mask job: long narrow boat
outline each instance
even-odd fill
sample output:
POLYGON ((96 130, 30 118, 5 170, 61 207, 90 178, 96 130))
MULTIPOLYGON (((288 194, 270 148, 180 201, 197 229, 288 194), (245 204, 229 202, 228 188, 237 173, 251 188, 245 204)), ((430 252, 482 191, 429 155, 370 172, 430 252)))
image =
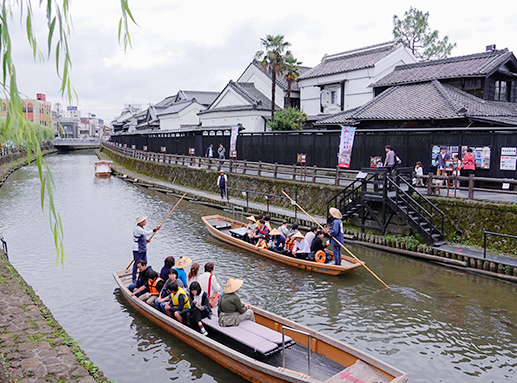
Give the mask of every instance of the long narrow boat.
POLYGON ((204 326, 208 333, 207 337, 160 312, 140 299, 131 296, 127 287, 131 280, 131 272, 121 271, 113 274, 122 294, 132 307, 148 319, 169 332, 182 341, 209 357, 222 366, 252 382, 271 383, 285 382, 326 383, 346 382, 381 383, 402 383, 407 381, 407 375, 399 370, 350 346, 309 328, 274 314, 252 306, 256 322, 246 321, 235 327, 220 327, 217 322, 217 315, 203 319, 204 326), (310 353, 307 347, 310 343, 310 353))
POLYGON ((304 260, 277 253, 269 250, 257 247, 241 239, 246 228, 246 224, 236 220, 219 215, 203 216, 202 219, 209 231, 213 236, 223 241, 238 247, 273 260, 309 271, 321 273, 334 276, 342 274, 361 266, 361 263, 354 258, 342 255, 342 264, 338 265, 327 263, 320 263, 313 261, 304 260))

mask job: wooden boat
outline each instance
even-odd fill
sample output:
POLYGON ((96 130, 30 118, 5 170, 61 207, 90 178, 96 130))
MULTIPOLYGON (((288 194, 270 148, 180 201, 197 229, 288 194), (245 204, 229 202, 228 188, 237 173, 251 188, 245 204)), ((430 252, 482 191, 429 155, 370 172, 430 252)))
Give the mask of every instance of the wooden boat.
POLYGON ((217 315, 213 314, 211 319, 207 318, 203 319, 204 326, 208 333, 207 337, 160 312, 140 299, 131 296, 127 287, 131 281, 131 272, 121 271, 113 274, 122 294, 132 307, 148 319, 224 367, 252 382, 270 383, 285 382, 326 383, 349 382, 378 383, 402 383, 407 381, 407 375, 399 370, 373 357, 330 337, 277 315, 255 307, 251 307, 254 312, 256 322, 246 321, 235 327, 219 327, 217 323, 217 315), (310 343, 310 353, 307 347, 310 343))
POLYGON ((100 161, 95 162, 95 175, 102 178, 105 177, 110 177, 111 175, 111 169, 112 161, 102 160, 100 161))
POLYGON ((242 239, 245 232, 246 224, 220 215, 202 216, 203 221, 211 234, 215 237, 230 244, 276 261, 306 270, 335 276, 344 273, 361 266, 361 263, 355 259, 342 254, 342 264, 338 265, 327 263, 320 263, 313 261, 304 260, 277 253, 263 248, 258 248, 242 239))

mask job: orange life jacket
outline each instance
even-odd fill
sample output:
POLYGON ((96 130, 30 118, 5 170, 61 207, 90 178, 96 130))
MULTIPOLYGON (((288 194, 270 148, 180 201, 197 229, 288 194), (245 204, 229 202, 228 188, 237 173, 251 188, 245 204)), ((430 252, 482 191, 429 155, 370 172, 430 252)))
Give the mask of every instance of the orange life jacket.
POLYGON ((294 248, 296 241, 296 239, 290 237, 286 239, 285 246, 285 250, 291 253, 294 248))
POLYGON ((156 286, 159 281, 163 281, 164 280, 159 277, 153 282, 150 279, 148 282, 148 287, 151 295, 159 295, 160 292, 159 291, 156 287, 156 286))
POLYGON ((266 240, 264 238, 260 238, 257 243, 257 247, 261 248, 268 249, 268 245, 266 240))

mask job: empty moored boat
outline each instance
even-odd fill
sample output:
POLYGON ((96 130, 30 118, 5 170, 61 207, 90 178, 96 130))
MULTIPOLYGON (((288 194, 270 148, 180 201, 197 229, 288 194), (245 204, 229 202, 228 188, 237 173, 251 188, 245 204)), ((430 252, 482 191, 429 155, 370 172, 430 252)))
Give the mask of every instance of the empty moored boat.
POLYGON ((112 161, 104 160, 99 161, 95 162, 95 175, 98 177, 110 177, 111 175, 111 169, 112 161))

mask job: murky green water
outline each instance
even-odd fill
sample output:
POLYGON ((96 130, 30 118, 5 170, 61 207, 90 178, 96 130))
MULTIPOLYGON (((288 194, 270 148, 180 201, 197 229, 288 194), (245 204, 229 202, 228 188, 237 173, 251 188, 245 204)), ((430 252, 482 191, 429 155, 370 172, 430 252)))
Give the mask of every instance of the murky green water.
MULTIPOLYGON (((149 263, 158 271, 167 255, 187 255, 202 265, 209 260, 216 264, 216 274, 222 283, 229 277, 238 277, 245 281, 239 295, 248 302, 309 326, 350 344, 407 372, 411 382, 517 382, 517 285, 465 273, 435 265, 360 247, 351 250, 392 288, 387 290, 362 268, 342 277, 327 277, 284 266, 235 249, 209 236, 199 217, 218 211, 185 201, 181 203, 149 246, 149 263)), ((25 279, 35 290, 69 334, 82 342, 83 349, 108 377, 119 382, 165 381, 236 382, 240 379, 146 320, 123 301, 111 275, 113 271, 125 268, 132 259, 131 246, 133 222, 137 216, 146 214, 151 228, 160 223, 177 200, 143 189, 118 179, 95 179, 94 171, 95 156, 90 154, 70 154, 47 157, 56 185, 56 204, 64 222, 67 263, 57 266, 47 215, 40 210, 38 177, 36 167, 27 167, 15 172, 0 190, 0 234, 8 243, 10 260, 25 279)))

